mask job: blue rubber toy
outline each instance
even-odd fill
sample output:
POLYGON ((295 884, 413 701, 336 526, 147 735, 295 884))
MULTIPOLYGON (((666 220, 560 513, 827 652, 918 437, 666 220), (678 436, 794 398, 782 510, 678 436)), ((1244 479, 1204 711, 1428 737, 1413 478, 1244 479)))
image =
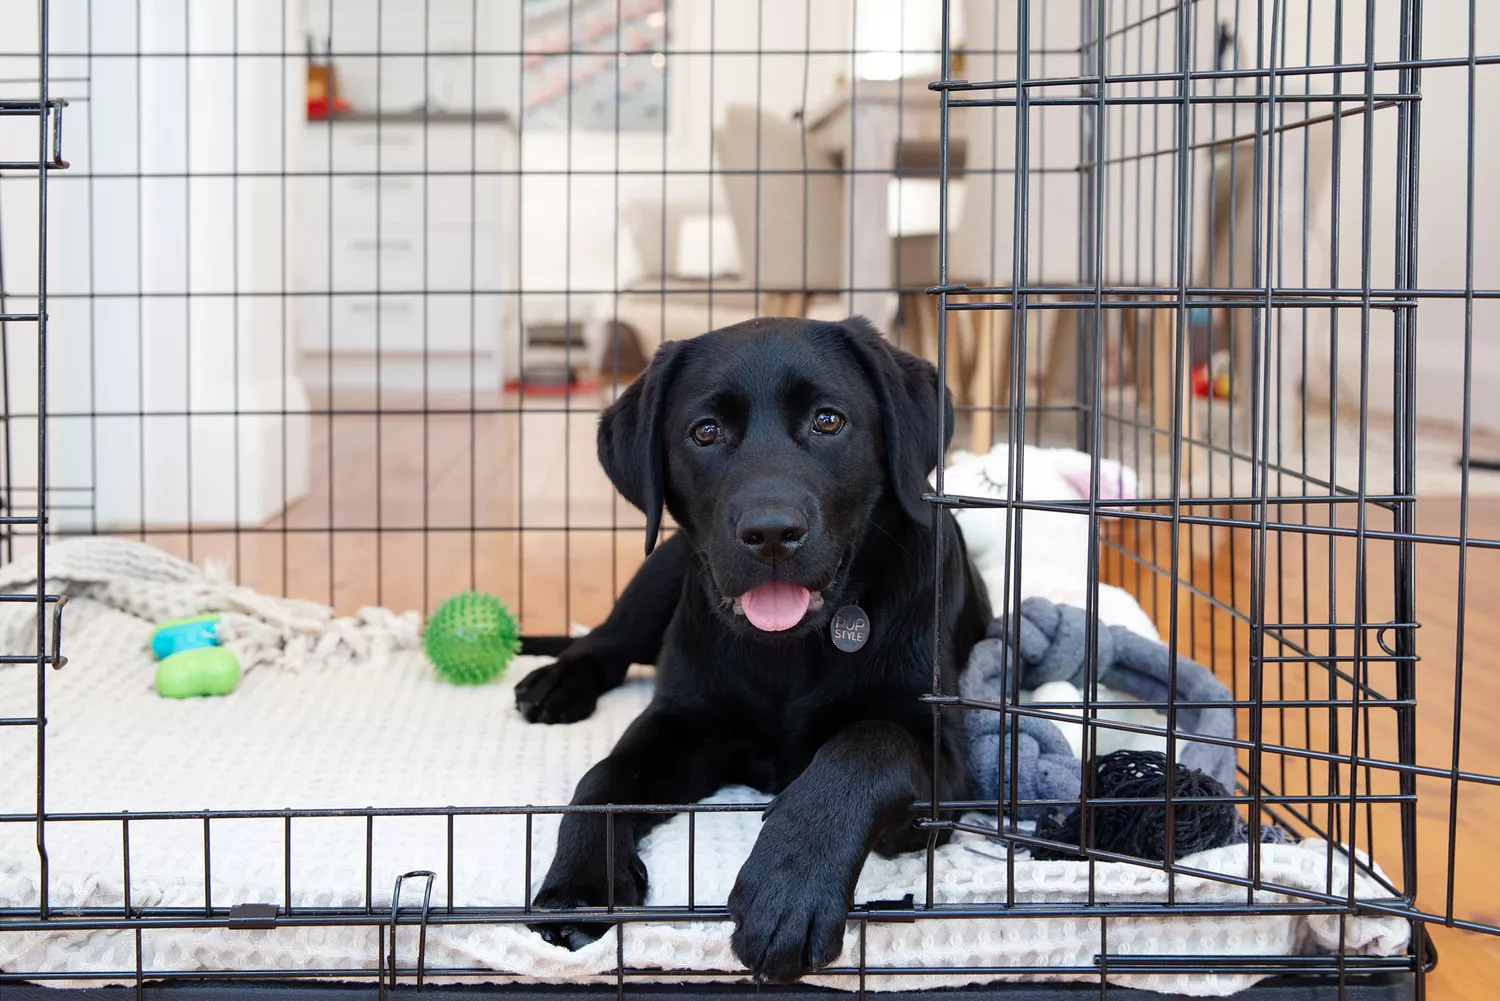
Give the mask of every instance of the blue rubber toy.
POLYGON ((151 639, 151 649, 156 659, 163 659, 180 652, 218 645, 217 630, 220 618, 217 614, 206 614, 163 623, 154 632, 151 639))

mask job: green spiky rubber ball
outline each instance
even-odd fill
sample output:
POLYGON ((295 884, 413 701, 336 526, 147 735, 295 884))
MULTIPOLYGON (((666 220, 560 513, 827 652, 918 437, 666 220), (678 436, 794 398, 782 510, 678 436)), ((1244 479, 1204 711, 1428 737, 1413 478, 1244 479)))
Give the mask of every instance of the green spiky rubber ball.
POLYGON ((444 601, 429 618, 422 635, 424 649, 440 677, 454 684, 477 685, 489 683, 499 677, 520 649, 520 628, 516 619, 499 599, 483 592, 467 591, 455 595, 444 601))

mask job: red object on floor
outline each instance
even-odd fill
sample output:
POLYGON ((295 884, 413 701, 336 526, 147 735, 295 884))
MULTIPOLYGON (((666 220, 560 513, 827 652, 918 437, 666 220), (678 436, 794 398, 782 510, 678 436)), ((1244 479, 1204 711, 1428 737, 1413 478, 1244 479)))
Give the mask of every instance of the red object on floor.
POLYGON ((1192 374, 1192 389, 1194 396, 1204 398, 1210 396, 1209 371, 1208 363, 1200 363, 1194 367, 1192 374))
POLYGON ((580 380, 569 383, 559 382, 529 382, 523 383, 518 380, 506 380, 505 387, 506 392, 518 392, 523 396, 540 396, 561 397, 573 393, 587 393, 595 391, 598 387, 597 380, 580 380))
POLYGON ((1232 385, 1228 371, 1221 370, 1211 371, 1209 363, 1202 363, 1194 367, 1192 374, 1192 391, 1195 397, 1207 398, 1229 399, 1232 394, 1232 385))

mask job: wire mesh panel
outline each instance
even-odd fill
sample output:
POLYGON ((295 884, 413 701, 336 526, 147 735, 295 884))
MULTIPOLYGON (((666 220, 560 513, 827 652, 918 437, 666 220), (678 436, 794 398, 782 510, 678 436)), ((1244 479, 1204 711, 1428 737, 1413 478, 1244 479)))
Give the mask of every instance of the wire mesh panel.
MULTIPOLYGON (((6 240, 0 240, 0 364, 4 368, 3 473, 3 547, 6 560, 20 559, 35 566, 34 587, 5 588, 0 604, 15 611, 20 627, 8 636, 0 658, 0 668, 25 678, 26 697, 0 707, 0 730, 21 753, 7 757, 7 768, 27 776, 26 818, 21 820, 33 839, 37 869, 44 883, 48 869, 45 832, 46 673, 67 663, 60 651, 62 596, 48 593, 43 535, 49 518, 50 496, 36 485, 48 483, 48 291, 49 175, 67 168, 62 153, 62 117, 66 102, 52 92, 49 79, 48 8, 44 1, 14 24, 18 36, 29 40, 30 58, 0 59, 0 179, 0 211, 6 240)), ((48 909, 45 892, 39 901, 42 913, 48 909)))
MULTIPOLYGON (((1480 333, 1499 293, 1482 165, 1494 149, 1500 20, 1480 4, 1326 0, 283 0, 0 0, 0 138, 0 347, 4 353, 4 577, 35 616, 6 635, 0 676, 1 844, 0 924, 0 982, 339 981, 359 987, 561 980, 603 990, 693 991, 745 972, 718 935, 731 920, 724 901, 765 800, 738 788, 697 803, 562 807, 575 776, 605 752, 650 691, 635 675, 582 738, 519 720, 505 686, 437 699, 411 679, 382 688, 387 658, 450 593, 488 589, 515 611, 534 651, 601 623, 640 565, 644 516, 617 495, 595 457, 598 418, 664 344, 759 316, 869 319, 895 343, 936 363, 953 396, 958 428, 928 500, 952 510, 991 597, 991 689, 930 692, 930 712, 996 735, 984 771, 997 791, 912 804, 928 850, 868 867, 839 958, 808 982, 861 992, 1040 981, 1092 996, 1120 986, 1197 994, 1250 986, 1262 996, 1411 997, 1436 959, 1427 924, 1497 932, 1486 871, 1500 767, 1483 725, 1491 682, 1465 670, 1469 582, 1496 579, 1499 404, 1481 391, 1500 359, 1480 333), (257 664, 234 696, 172 706, 100 668, 147 641, 170 583, 266 616, 299 670, 289 680, 257 664), (648 901, 542 913, 531 902, 565 813, 600 815, 609 827, 659 813, 648 901), (1062 690, 1021 663, 1053 612, 1078 661, 1062 690), (582 920, 619 930, 568 958, 528 928, 582 920), (57 676, 60 590, 87 597, 72 673, 57 676), (1034 761, 1080 777, 1068 793, 1022 781, 1034 761), (133 591, 76 553, 102 553, 145 578, 133 591), (169 760, 143 752, 144 731, 181 734, 169 760), (501 752, 562 760, 525 777, 501 752), (149 543, 153 550, 68 548, 100 539, 149 543), (296 646, 309 620, 328 643, 296 646)), ((1444 966, 1485 979, 1489 938, 1439 933, 1444 966)))
MULTIPOLYGON (((1018 4, 1011 30, 1034 43, 1014 64, 952 73, 942 87, 949 136, 982 134, 1028 171, 1007 194, 986 252, 1009 265, 976 289, 976 252, 950 232, 943 269, 947 331, 967 309, 994 311, 1008 325, 1009 362, 990 373, 1003 380, 1043 344, 1058 380, 1051 395, 1005 413, 1011 442, 1070 432, 1094 458, 1090 499, 1071 506, 1102 546, 1087 601, 1103 609, 1111 582, 1138 595, 1178 657, 1209 664, 1235 693, 1239 811, 1254 830, 1274 825, 1326 844, 1329 878, 1342 869, 1349 880, 1310 894, 1354 914, 1385 910, 1493 932, 1481 895, 1464 890, 1461 859, 1488 851, 1487 837, 1465 822, 1460 802, 1484 803, 1495 781, 1494 756, 1460 757, 1466 574, 1485 547, 1472 533, 1474 320, 1488 294, 1476 274, 1473 156, 1488 141, 1472 110, 1482 102, 1488 35, 1476 7, 1419 4, 1083 3, 1076 16, 1082 47, 1065 61, 1042 56, 1058 9, 1018 4), (1076 144, 1077 172, 1058 185, 1045 171, 1058 120, 1076 144), (1113 459, 1139 471, 1143 501, 1099 500, 1113 459), (1076 198, 1077 231, 1061 234, 1042 220, 1076 198), (1417 245, 1454 250, 1418 280, 1417 245), (1356 900, 1355 873, 1362 868, 1384 888, 1374 900, 1356 900), (1442 159, 1447 187, 1418 169, 1442 159), (1427 350, 1453 359, 1422 367, 1427 350)), ((1078 705, 1057 705, 1053 720, 1081 710, 1093 718, 1085 743, 1116 745, 1130 726, 1108 718, 1127 704, 1099 691, 1100 637, 1089 636, 1089 682, 1078 705)), ((1024 526, 1058 506, 1027 491, 1024 461, 1016 455, 1000 498, 1015 547, 1035 537, 1024 526)), ((1103 843, 1126 805, 1081 807, 1083 857, 1114 858, 1103 843)), ((1240 872, 1211 877, 1253 890, 1275 886, 1253 852, 1240 872)), ((1022 621, 1024 554, 994 603, 1022 621)), ((1165 828, 1182 836, 1185 805, 1168 788, 1165 828)), ((1036 836, 1011 822, 1025 804, 1012 799, 999 821, 1019 843, 1036 836)), ((1107 922, 1100 922, 1100 960, 1138 968, 1132 957, 1109 955, 1107 922)), ((958 507, 997 502, 960 488, 945 499, 958 507)), ((1410 948, 1417 968, 1432 958, 1420 932, 1410 948)), ((1039 710, 1012 700, 994 710, 1019 717, 1039 710)), ((1325 969, 1347 974, 1348 959, 1331 957, 1325 969)), ((1165 847, 1169 882, 1182 873, 1165 847)), ((1163 705, 1170 720, 1190 703, 1163 705)))

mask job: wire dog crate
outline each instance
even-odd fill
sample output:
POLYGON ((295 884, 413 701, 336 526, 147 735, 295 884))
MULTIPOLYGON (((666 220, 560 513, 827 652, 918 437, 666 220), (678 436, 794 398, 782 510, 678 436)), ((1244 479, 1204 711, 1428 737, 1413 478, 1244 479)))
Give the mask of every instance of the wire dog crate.
MULTIPOLYGON (((1049 877, 1026 853, 1059 846, 1019 822, 1026 800, 913 804, 913 822, 970 839, 955 851, 989 859, 997 887, 946 899, 933 843, 910 898, 855 902, 853 950, 806 985, 1051 998, 1147 987, 1172 996, 1250 983, 1250 997, 1425 997, 1439 947, 1476 980, 1492 978, 1497 922, 1482 879, 1500 771, 1474 707, 1494 685, 1465 670, 1469 579, 1483 580, 1500 540, 1485 463, 1484 326, 1500 287, 1481 223, 1493 201, 1475 171, 1497 134, 1482 112, 1500 56, 1493 17, 1479 5, 1408 0, 829 0, 284 0, 283 4, 0 0, 0 68, 0 341, 4 373, 4 562, 35 560, 34 585, 2 596, 28 614, 0 665, 25 685, 0 686, 0 844, 27 857, 0 857, 0 992, 29 998, 50 986, 175 985, 205 996, 444 988, 480 981, 543 994, 728 994, 737 971, 701 958, 680 967, 632 961, 660 927, 722 927, 711 866, 762 801, 564 808, 563 799, 437 803, 370 744, 344 754, 309 743, 298 769, 391 767, 399 804, 242 802, 206 809, 181 790, 143 805, 91 791, 79 760, 121 780, 131 745, 88 741, 132 726, 91 703, 139 697, 102 679, 97 696, 62 686, 108 648, 77 640, 47 555, 80 536, 141 540, 195 562, 217 561, 236 584, 349 612, 370 604, 428 611, 455 589, 492 589, 517 610, 536 650, 600 619, 638 566, 642 519, 616 497, 593 459, 594 418, 661 343, 757 315, 866 316, 946 373, 960 415, 956 445, 979 454, 1004 441, 1087 454, 1081 500, 1030 493, 1028 452, 1010 447, 996 495, 963 494, 938 468, 931 503, 1000 513, 1009 559, 993 610, 1020 618, 1032 526, 1057 515, 1088 527, 1077 601, 1097 623, 1107 585, 1128 592, 1160 631, 1171 661, 1197 659, 1230 689, 1239 780, 1230 797, 1255 842, 1273 826, 1301 841, 1304 883, 1245 848, 1236 867, 1120 858, 1090 842, 1104 806, 1085 781, 1072 895, 1036 891, 1049 877), (681 813, 684 895, 588 915, 619 928, 598 967, 540 975, 521 940, 558 816, 574 811, 681 813), (892 935, 966 943, 969 928, 1060 928, 1093 942, 1086 962, 985 952, 892 953, 892 935), (1200 931, 1212 948, 1151 949, 1143 925, 1200 931), (503 887, 464 898, 488 858, 515 861, 503 887), (1108 462, 1135 470, 1139 496, 1103 495, 1108 462), (1127 867, 1150 885, 1119 899, 1103 889, 1127 867), (1266 918, 1285 922, 1286 950, 1255 943, 1266 918), (424 824, 418 863, 386 850, 424 824)), ((992 712, 1082 725, 1089 759, 1109 737, 1140 731, 1099 688, 1098 627, 1088 637, 1082 700, 1038 707, 1007 694, 992 712)), ((233 695, 202 760, 237 776, 263 743, 236 743, 233 695)), ((933 717, 972 706, 934 691, 933 717)), ((399 733, 401 706, 384 705, 379 726, 399 733)), ((1169 693, 1163 716, 1193 707, 1169 693)))

